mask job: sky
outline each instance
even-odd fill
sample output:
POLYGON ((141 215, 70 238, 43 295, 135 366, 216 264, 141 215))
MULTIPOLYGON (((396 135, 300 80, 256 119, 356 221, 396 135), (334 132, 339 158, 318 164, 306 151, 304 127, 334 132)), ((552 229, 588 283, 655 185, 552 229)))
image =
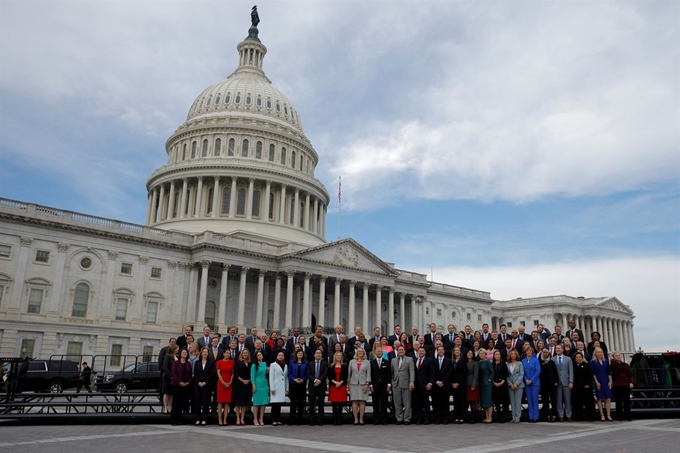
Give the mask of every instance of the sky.
MULTIPOLYGON (((326 240, 352 237, 382 259, 404 269, 425 273, 436 281, 487 291, 497 300, 564 294, 590 297, 615 296, 634 310, 636 343, 647 351, 680 350, 680 3, 673 1, 358 1, 277 1, 260 1, 260 39, 269 48, 263 64, 267 75, 296 105, 306 133, 321 158, 315 172, 331 195, 326 240), (337 195, 338 177, 342 177, 341 223, 337 195)), ((0 1, 0 196, 137 223, 145 222, 147 177, 165 162, 164 142, 184 120, 191 103, 205 88, 227 77, 238 65, 236 45, 247 36, 252 2, 195 0, 0 1)))

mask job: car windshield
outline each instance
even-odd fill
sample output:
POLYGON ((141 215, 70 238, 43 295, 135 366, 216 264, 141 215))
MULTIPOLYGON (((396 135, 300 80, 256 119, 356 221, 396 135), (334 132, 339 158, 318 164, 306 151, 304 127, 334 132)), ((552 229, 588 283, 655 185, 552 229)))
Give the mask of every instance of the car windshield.
POLYGON ((136 364, 131 364, 129 365, 122 370, 126 372, 131 372, 135 370, 136 364))

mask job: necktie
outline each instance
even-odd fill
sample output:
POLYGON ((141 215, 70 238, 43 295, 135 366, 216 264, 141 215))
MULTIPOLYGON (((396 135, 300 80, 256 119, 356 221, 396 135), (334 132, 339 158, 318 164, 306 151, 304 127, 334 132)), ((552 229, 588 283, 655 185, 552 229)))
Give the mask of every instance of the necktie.
POLYGON ((418 364, 418 368, 420 371, 422 363, 422 359, 423 358, 419 359, 418 364))
POLYGON ((402 358, 400 357, 398 361, 398 368, 401 368, 402 362, 402 358))
POLYGON ((452 343, 453 341, 453 335, 451 334, 449 335, 449 339, 450 341, 448 342, 452 343))
POLYGON ((320 364, 318 360, 316 363, 316 373, 315 378, 318 379, 319 379, 319 368, 320 364))
POLYGON ((439 367, 440 371, 442 367, 442 363, 443 359, 441 357, 439 360, 439 367))
POLYGON ((516 340, 513 340, 512 343, 512 348, 514 349, 516 344, 516 340))
POLYGON ((563 357, 559 356, 558 361, 559 367, 562 368, 562 358, 563 357))

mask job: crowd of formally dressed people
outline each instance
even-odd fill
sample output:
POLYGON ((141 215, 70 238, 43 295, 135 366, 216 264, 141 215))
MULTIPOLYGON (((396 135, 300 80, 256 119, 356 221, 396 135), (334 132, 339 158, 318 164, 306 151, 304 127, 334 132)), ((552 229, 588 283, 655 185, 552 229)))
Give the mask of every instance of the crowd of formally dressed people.
POLYGON ((635 381, 632 371, 617 352, 610 353, 598 332, 593 332, 588 344, 573 319, 564 335, 560 325, 552 333, 541 324, 528 335, 523 325, 508 332, 505 324, 490 332, 487 324, 474 333, 469 326, 457 333, 451 324, 444 333, 438 332, 434 323, 423 336, 415 326, 409 335, 397 325, 390 336, 383 335, 377 326, 368 337, 358 325, 349 339, 341 326, 336 326, 334 333, 325 337, 322 325, 308 338, 295 328, 290 336, 260 333, 254 327, 247 336, 231 326, 227 335, 212 333, 207 326, 196 336, 188 325, 183 335, 171 339, 159 356, 164 412, 170 413, 172 425, 182 424, 185 414, 192 414, 195 425, 207 425, 209 412, 216 413, 218 425, 227 426, 229 413, 233 409, 238 427, 246 424, 246 413, 252 410, 252 424, 263 425, 266 408, 270 406, 270 423, 275 426, 282 425, 281 409, 288 401, 290 409, 289 424, 324 424, 326 405, 332 406, 333 424, 341 424, 344 407, 350 404, 354 425, 365 425, 366 402, 371 399, 373 424, 387 424, 391 412, 397 424, 435 424, 489 423, 522 422, 523 401, 527 404, 528 421, 613 421, 610 401, 615 400, 617 420, 630 420, 630 393, 635 381))

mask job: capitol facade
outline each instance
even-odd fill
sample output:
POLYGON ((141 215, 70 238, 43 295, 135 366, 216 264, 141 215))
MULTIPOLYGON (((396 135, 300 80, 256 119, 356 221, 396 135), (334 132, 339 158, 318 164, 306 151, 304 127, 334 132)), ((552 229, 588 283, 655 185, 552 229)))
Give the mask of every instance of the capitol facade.
POLYGON ((204 90, 190 107, 186 120, 166 141, 167 162, 147 179, 148 205, 145 226, 0 197, 0 357, 26 356, 47 358, 53 355, 156 355, 172 336, 179 336, 187 324, 200 331, 205 325, 224 333, 229 325, 244 333, 254 326, 263 331, 343 325, 347 333, 360 324, 368 334, 378 325, 388 335, 398 323, 408 332, 416 325, 424 334, 427 325, 434 322, 441 333, 452 323, 457 331, 468 325, 475 331, 487 322, 495 330, 504 322, 511 330, 523 325, 530 333, 538 323, 566 326, 572 317, 587 337, 597 329, 612 350, 635 351, 632 310, 615 297, 585 297, 555 296, 505 301, 494 300, 489 292, 430 281, 424 274, 404 270, 382 260, 351 238, 326 243, 326 215, 330 198, 325 186, 314 176, 319 156, 305 135, 299 113, 284 93, 275 88, 262 69, 267 50, 253 25, 247 38, 238 45, 238 66, 232 75, 204 90))

